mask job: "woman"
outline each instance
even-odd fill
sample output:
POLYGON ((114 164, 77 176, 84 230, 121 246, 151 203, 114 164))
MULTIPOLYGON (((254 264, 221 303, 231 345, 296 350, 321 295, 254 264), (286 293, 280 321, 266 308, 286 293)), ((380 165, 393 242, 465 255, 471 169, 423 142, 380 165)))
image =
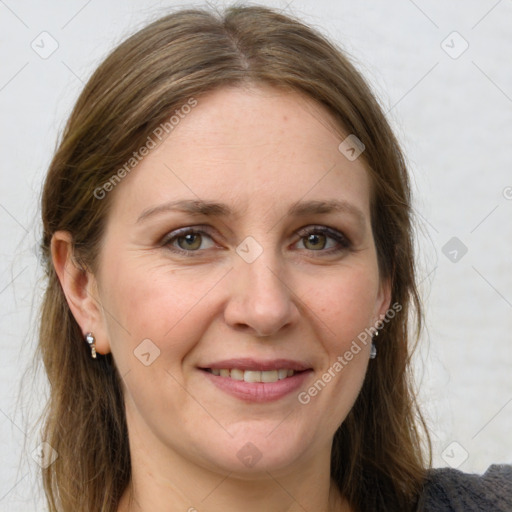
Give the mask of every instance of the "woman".
POLYGON ((494 467, 483 477, 430 469, 430 441, 416 403, 409 372, 411 317, 416 338, 421 326, 421 307, 415 283, 409 181, 400 148, 368 86, 340 50, 300 22, 264 7, 231 7, 222 16, 207 10, 182 10, 156 21, 119 45, 92 76, 74 108, 48 173, 41 202, 48 284, 41 315, 40 350, 52 388, 43 437, 58 456, 42 473, 50 511, 209 511, 244 510, 286 511, 450 510, 504 510, 511 505, 510 493, 494 487, 510 485, 510 469, 494 467))

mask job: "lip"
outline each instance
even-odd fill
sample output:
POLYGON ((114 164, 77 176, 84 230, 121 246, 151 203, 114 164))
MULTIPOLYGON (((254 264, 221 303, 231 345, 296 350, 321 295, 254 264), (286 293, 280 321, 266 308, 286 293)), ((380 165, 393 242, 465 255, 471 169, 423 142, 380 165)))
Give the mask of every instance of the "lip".
POLYGON ((234 359, 224 360, 201 366, 202 369, 210 368, 211 369, 231 369, 236 368, 244 371, 248 370, 261 371, 269 371, 281 369, 291 369, 298 372, 312 369, 310 365, 298 361, 287 359, 274 359, 265 361, 248 358, 236 358, 234 359))
POLYGON ((222 391, 242 401, 259 403, 272 402, 283 398, 302 387, 305 381, 314 370, 303 363, 286 359, 277 359, 269 361, 260 361, 252 359, 231 359, 217 362, 199 369, 206 379, 222 391), (268 371, 282 369, 291 369, 299 373, 276 382, 258 382, 254 383, 236 380, 229 377, 216 376, 205 370, 208 369, 233 369, 263 371, 268 371))

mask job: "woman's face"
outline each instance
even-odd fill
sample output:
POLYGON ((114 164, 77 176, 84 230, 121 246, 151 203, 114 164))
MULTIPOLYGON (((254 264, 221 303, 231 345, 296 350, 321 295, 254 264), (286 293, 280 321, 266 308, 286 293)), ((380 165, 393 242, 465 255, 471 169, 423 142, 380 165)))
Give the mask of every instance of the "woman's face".
POLYGON ((130 442, 155 458, 186 461, 210 469, 241 473, 261 471, 285 472, 318 456, 328 457, 334 432, 346 417, 360 390, 368 363, 370 343, 362 345, 349 361, 345 356, 360 333, 374 324, 389 306, 389 288, 380 281, 370 220, 369 181, 362 159, 349 159, 337 148, 343 140, 328 126, 329 114, 309 99, 267 87, 250 89, 224 88, 203 96, 157 149, 152 149, 115 189, 96 277, 102 314, 96 329, 98 351, 112 352, 123 379, 130 442))

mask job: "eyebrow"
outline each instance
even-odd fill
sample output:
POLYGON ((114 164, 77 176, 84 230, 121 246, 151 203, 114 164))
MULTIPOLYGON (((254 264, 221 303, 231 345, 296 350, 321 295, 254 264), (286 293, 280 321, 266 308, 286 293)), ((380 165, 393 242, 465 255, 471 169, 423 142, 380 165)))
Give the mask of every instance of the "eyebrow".
MULTIPOLYGON (((226 204, 211 201, 199 200, 176 200, 153 207, 144 210, 138 218, 137 223, 164 212, 177 211, 199 216, 222 217, 234 217, 234 211, 226 204)), ((361 210, 354 205, 344 200, 334 199, 324 201, 320 200, 298 201, 290 206, 288 213, 289 216, 301 217, 316 214, 345 213, 353 216, 363 228, 365 224, 365 216, 361 210)))

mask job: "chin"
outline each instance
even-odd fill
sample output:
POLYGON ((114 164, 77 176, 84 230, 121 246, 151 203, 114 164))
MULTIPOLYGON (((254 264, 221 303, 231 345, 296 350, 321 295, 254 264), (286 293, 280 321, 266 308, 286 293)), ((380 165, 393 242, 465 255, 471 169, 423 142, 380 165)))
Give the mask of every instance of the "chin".
POLYGON ((281 432, 276 424, 263 421, 254 426, 246 424, 235 433, 230 430, 234 437, 223 440, 223 444, 217 444, 213 442, 201 449, 202 458, 207 460, 207 466, 217 471, 229 472, 243 478, 258 478, 256 477, 268 478, 268 472, 273 474, 284 472, 296 464, 301 458, 305 458, 308 442, 312 441, 302 432, 290 432, 290 426, 283 424, 281 432))

